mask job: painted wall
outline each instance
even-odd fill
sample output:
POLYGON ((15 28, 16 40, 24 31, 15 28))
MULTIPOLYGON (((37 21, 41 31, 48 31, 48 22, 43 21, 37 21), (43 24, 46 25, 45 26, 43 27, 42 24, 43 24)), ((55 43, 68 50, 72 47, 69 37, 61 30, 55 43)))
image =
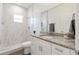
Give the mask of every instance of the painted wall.
POLYGON ((2 20, 3 24, 3 28, 4 38, 2 42, 3 47, 6 47, 18 44, 22 43, 29 40, 29 36, 28 23, 27 11, 28 10, 19 6, 18 5, 5 3, 4 5, 3 3, 3 16, 2 20), (14 22, 14 15, 19 15, 23 17, 22 19, 24 21, 21 23, 14 22))
POLYGON ((79 4, 76 4, 76 26, 75 24, 76 28, 75 26, 76 30, 76 33, 75 38, 76 36, 75 42, 75 46, 76 50, 78 50, 79 52, 79 4))
POLYGON ((3 28, 2 17, 3 5, 4 4, 0 3, 0 49, 3 45, 2 46, 3 36, 4 38, 3 33, 3 28))
POLYGON ((1 22, 2 17, 1 19, 2 15, 2 4, 0 4, 0 45, 1 43, 1 27, 2 29, 1 22))

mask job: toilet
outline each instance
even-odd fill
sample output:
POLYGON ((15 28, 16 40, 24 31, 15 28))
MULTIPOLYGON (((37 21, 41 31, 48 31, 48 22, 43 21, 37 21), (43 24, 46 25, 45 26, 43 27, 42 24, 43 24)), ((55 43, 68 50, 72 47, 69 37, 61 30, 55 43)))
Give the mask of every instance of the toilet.
POLYGON ((31 45, 31 41, 27 41, 29 42, 25 42, 22 44, 24 49, 24 55, 30 55, 31 53, 31 48, 30 50, 31 45))

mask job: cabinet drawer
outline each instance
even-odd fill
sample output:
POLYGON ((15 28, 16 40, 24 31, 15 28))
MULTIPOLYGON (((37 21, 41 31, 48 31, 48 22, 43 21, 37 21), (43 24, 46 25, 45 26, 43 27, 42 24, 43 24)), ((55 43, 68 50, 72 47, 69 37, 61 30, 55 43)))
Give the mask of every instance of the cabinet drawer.
POLYGON ((68 49, 64 47, 53 44, 52 45, 52 55, 69 55, 70 53, 70 49, 68 49))

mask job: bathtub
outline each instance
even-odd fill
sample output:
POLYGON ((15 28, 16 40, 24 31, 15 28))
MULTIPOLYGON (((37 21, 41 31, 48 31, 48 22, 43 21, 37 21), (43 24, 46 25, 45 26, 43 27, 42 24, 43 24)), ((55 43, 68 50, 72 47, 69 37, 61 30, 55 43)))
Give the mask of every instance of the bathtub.
POLYGON ((18 50, 19 49, 24 48, 24 54, 28 54, 30 51, 31 41, 27 41, 29 42, 23 42, 25 43, 15 45, 10 47, 7 47, 0 49, 0 55, 8 55, 18 50))

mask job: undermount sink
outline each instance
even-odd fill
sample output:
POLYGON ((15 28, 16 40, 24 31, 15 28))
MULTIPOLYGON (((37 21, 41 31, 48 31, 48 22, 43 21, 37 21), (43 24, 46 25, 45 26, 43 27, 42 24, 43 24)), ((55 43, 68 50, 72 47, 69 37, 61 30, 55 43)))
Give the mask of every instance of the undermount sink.
POLYGON ((41 36, 41 38, 50 39, 54 37, 51 36, 41 36))

